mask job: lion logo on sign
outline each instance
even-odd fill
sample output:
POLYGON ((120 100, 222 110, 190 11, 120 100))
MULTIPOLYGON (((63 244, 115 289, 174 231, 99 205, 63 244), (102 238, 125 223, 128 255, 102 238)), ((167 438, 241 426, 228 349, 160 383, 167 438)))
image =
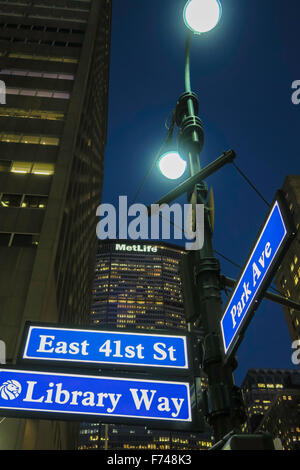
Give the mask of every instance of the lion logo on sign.
POLYGON ((0 387, 0 397, 6 400, 12 400, 16 398, 20 395, 22 389, 21 385, 18 381, 14 380, 7 380, 7 381, 3 383, 0 387))

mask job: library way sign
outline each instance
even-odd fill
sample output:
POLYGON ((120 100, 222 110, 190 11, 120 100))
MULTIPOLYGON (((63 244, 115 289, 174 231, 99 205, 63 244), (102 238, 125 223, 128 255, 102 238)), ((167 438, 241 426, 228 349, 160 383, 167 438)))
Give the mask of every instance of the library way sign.
POLYGON ((229 299, 220 323, 223 342, 225 362, 235 352, 249 323, 263 296, 263 294, 270 283, 274 274, 284 255, 295 233, 292 220, 284 198, 279 190, 269 211, 251 250, 241 274, 229 299))
POLYGON ((190 337, 171 334, 132 331, 102 330, 98 328, 78 329, 54 325, 26 323, 17 366, 0 367, 0 415, 33 418, 86 420, 125 424, 140 424, 154 428, 192 430, 202 431, 203 419, 197 412, 195 385, 189 368, 190 348, 190 337))
POLYGON ((109 415, 117 417, 127 417, 143 419, 176 420, 186 422, 191 422, 191 412, 189 384, 179 382, 135 379, 127 378, 56 373, 27 370, 0 369, 0 405, 3 410, 35 411, 47 414, 55 413, 75 415, 82 415, 92 417, 109 415))

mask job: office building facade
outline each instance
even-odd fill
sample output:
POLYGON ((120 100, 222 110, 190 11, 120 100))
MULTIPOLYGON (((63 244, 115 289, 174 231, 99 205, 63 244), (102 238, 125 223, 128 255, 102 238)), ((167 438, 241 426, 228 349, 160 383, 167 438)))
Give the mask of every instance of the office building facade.
MULTIPOLYGON (((5 341, 8 364, 15 361, 25 320, 40 322, 61 322, 76 325, 88 323, 97 240, 95 231, 96 223, 96 208, 100 203, 107 129, 111 11, 111 0, 40 0, 4 1, 0 0, 0 80, 5 87, 6 95, 0 106, 0 258, 0 300, 1 304, 0 321, 1 340, 5 341)), ((67 425, 53 422, 4 419, 0 428, 0 446, 5 449, 69 448, 75 445, 68 441, 67 425)))
POLYGON ((279 440, 279 448, 283 450, 300 450, 300 382, 298 389, 287 389, 277 394, 276 399, 274 400, 270 409, 264 417, 257 431, 267 432, 271 434, 274 440, 279 440))
MULTIPOLYGON (((280 397, 290 396, 290 390, 300 391, 300 371, 296 370, 274 369, 250 369, 247 373, 241 387, 243 391, 244 398, 247 417, 247 421, 244 427, 245 432, 253 433, 257 431, 263 423, 266 416, 274 414, 274 407, 277 408, 280 397)), ((289 413, 292 416, 294 412, 291 405, 289 413)), ((272 433, 272 428, 268 425, 268 431, 272 433)), ((289 403, 292 400, 288 399, 289 403)), ((276 437, 275 432, 274 437, 276 437)))
MULTIPOLYGON (((300 175, 288 175, 285 179, 282 189, 284 193, 288 206, 293 218, 294 223, 297 233, 284 259, 279 268, 275 278, 275 283, 278 290, 286 297, 300 303, 300 233, 299 229, 300 225, 300 175)), ((300 341, 300 311, 292 308, 283 307, 285 316, 292 342, 298 340, 300 341)))

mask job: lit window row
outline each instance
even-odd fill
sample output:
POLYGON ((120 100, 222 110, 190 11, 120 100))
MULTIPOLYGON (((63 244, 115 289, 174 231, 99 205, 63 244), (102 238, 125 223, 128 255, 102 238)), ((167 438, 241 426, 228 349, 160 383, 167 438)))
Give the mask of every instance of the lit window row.
POLYGON ((36 39, 23 37, 17 37, 15 36, 11 37, 6 37, 2 36, 1 39, 3 41, 21 44, 32 45, 32 44, 48 46, 53 47, 66 47, 79 48, 83 45, 79 42, 61 41, 60 41, 49 39, 36 39))
POLYGON ((54 170, 55 166, 51 163, 31 162, 24 161, 20 161, 0 160, 0 172, 9 172, 23 174, 27 174, 32 173, 30 174, 49 176, 54 174, 54 170))
MULTIPOLYGON (((28 31, 38 31, 54 33, 73 34, 78 34, 83 35, 84 31, 79 29, 67 28, 62 28, 50 26, 38 25, 29 24, 11 23, 6 23, 4 26, 5 29, 17 29, 21 31, 23 30, 28 31)), ((83 1, 91 1, 89 0, 80 0, 83 1)), ((11 1, 10 4, 12 3, 11 1)))
POLYGON ((78 59, 74 58, 66 57, 60 57, 46 56, 33 54, 17 53, 11 53, 7 55, 10 58, 26 59, 33 60, 39 60, 53 62, 75 63, 74 64, 78 63, 78 59))
POLYGON ((281 389, 283 388, 283 384, 271 384, 259 383, 257 384, 258 388, 264 388, 275 389, 273 388, 281 389))
POLYGON ((57 137, 53 137, 36 135, 14 134, 2 133, 4 132, 0 133, 0 142, 19 143, 31 144, 44 145, 49 145, 58 146, 60 141, 61 140, 57 137))
POLYGON ((20 247, 27 246, 35 247, 38 245, 39 241, 39 236, 36 234, 28 234, 6 233, 0 233, 0 246, 16 247, 20 247))
POLYGON ((65 115, 62 113, 52 111, 40 110, 27 110, 16 108, 9 108, 1 106, 0 109, 0 117, 22 118, 29 119, 35 119, 58 120, 64 120, 65 115))
POLYGON ((48 200, 47 196, 24 195, 16 194, 0 194, 0 207, 4 207, 8 208, 12 207, 19 208, 30 208, 45 209, 48 200))
POLYGON ((70 99, 70 93, 66 92, 59 92, 51 90, 39 90, 35 89, 19 88, 12 88, 8 87, 7 89, 6 87, 6 93, 7 95, 28 96, 44 98, 70 99))
POLYGON ((30 70, 12 69, 1 69, 0 71, 0 75, 10 75, 15 76, 32 77, 50 79, 75 80, 74 79, 74 74, 62 73, 38 72, 30 70))

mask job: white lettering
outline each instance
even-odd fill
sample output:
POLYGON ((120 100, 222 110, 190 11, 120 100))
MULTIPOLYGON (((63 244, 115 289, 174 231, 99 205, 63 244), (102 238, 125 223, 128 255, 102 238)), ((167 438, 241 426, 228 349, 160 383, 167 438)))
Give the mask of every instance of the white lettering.
POLYGON ((261 274, 261 272, 258 268, 255 262, 254 262, 252 267, 253 271, 253 286, 257 285, 256 284, 256 277, 258 280, 261 274))
POLYGON ((139 411, 143 403, 147 411, 149 411, 153 398, 156 393, 156 391, 155 390, 151 390, 151 396, 149 399, 148 394, 149 390, 145 389, 141 389, 140 391, 141 393, 141 397, 139 398, 137 393, 139 389, 130 389, 137 411, 138 409, 139 411))
POLYGON ((230 312, 232 319, 233 324, 233 328, 235 328, 236 324, 235 318, 236 316, 236 312, 237 314, 236 310, 237 310, 235 305, 234 304, 230 312))
POLYGON ((265 247, 265 254, 267 258, 269 258, 271 254, 271 247, 269 242, 268 241, 265 247))
POLYGON ((55 338, 55 336, 51 336, 39 335, 40 339, 41 337, 39 348, 37 351, 38 352, 48 352, 50 353, 54 351, 54 348, 46 350, 45 347, 46 346, 51 346, 53 341, 55 338), (47 341, 47 339, 49 339, 52 341, 47 341))
POLYGON ((160 411, 164 411, 168 412, 170 411, 169 400, 167 397, 160 397, 158 400, 159 404, 160 403, 157 408, 160 411))
POLYGON ((173 411, 172 415, 173 417, 177 417, 181 409, 182 405, 184 401, 184 399, 171 398, 171 402, 172 401, 174 405, 176 410, 176 415, 173 411))
POLYGON ((70 397, 70 393, 66 390, 62 390, 62 383, 58 383, 57 385, 56 383, 56 388, 55 403, 61 404, 65 404, 69 401, 70 397), (62 395, 64 397, 61 399, 62 395))
POLYGON ((166 348, 166 345, 162 343, 155 343, 153 347, 153 349, 161 356, 159 356, 156 354, 153 355, 154 359, 161 360, 162 360, 166 359, 167 355, 167 354, 164 349, 161 348, 166 348))
POLYGON ((121 398, 122 394, 115 394, 109 393, 108 395, 111 401, 112 406, 111 408, 107 408, 107 411, 110 413, 112 413, 115 409, 117 405, 120 398, 121 398), (115 397, 116 395, 116 399, 115 397))
POLYGON ((35 399, 33 397, 33 392, 35 384, 37 384, 37 382, 35 381, 27 381, 28 386, 26 396, 23 401, 34 402, 43 402, 44 398, 44 396, 40 397, 41 398, 35 399))

